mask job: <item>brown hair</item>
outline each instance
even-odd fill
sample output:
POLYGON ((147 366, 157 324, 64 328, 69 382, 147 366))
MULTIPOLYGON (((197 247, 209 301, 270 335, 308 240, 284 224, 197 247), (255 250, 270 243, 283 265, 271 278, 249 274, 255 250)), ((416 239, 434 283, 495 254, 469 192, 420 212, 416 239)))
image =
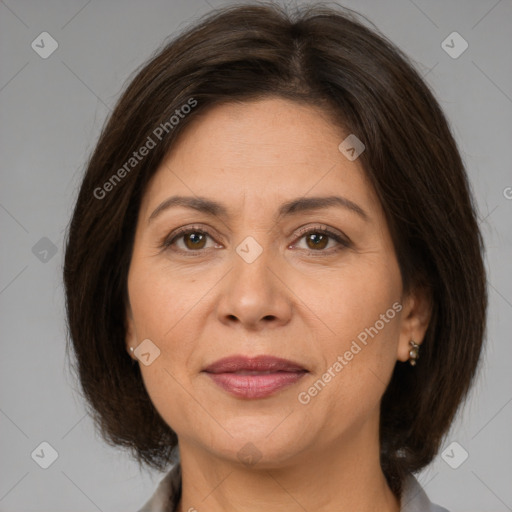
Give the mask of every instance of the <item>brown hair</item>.
POLYGON ((380 425, 381 465, 392 490, 399 495, 405 473, 418 471, 431 462, 476 374, 484 335, 487 300, 481 237, 463 164, 446 120, 435 98, 403 53, 374 29, 370 29, 351 11, 317 6, 301 7, 292 15, 276 5, 254 4, 218 9, 167 44, 140 69, 118 102, 102 132, 87 167, 68 232, 64 269, 69 334, 76 357, 76 369, 91 412, 107 443, 128 447, 139 462, 161 470, 166 468, 178 437, 155 410, 143 384, 139 368, 125 351, 127 280, 137 215, 146 184, 185 127, 202 112, 219 103, 277 96, 325 108, 336 122, 365 143, 366 150, 359 158, 381 201, 394 242, 405 291, 415 286, 428 286, 433 300, 433 313, 416 367, 398 361, 382 400, 380 425), (154 139, 156 127, 160 127, 158 142, 142 159, 126 164, 147 140, 154 139), (197 102, 171 127, 169 119, 190 102, 197 102))

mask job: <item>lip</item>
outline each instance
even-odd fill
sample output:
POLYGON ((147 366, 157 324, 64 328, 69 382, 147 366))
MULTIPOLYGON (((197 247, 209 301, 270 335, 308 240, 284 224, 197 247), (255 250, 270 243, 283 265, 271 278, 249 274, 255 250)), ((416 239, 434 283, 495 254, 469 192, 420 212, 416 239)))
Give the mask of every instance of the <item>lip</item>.
POLYGON ((259 356, 252 358, 244 356, 231 356, 219 360, 208 366, 203 371, 215 384, 236 397, 254 399, 268 397, 298 382, 308 371, 301 365, 292 361, 271 356, 259 356))
POLYGON ((290 372, 307 370, 301 365, 293 361, 272 356, 263 355, 252 357, 236 355, 220 359, 206 367, 203 371, 216 374, 221 373, 232 373, 242 371, 252 371, 269 372, 288 371, 290 372))

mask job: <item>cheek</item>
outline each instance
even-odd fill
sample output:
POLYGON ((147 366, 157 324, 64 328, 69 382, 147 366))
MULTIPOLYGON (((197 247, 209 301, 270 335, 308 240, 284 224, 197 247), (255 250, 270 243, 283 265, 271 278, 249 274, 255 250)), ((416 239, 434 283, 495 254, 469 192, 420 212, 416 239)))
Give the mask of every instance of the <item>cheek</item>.
POLYGON ((144 258, 133 258, 128 279, 128 287, 138 344, 145 339, 150 339, 159 350, 159 356, 148 366, 139 362, 144 385, 153 404, 166 423, 178 433, 185 432, 187 426, 197 421, 197 412, 191 404, 190 364, 201 327, 197 320, 201 310, 200 298, 207 292, 204 282, 194 277, 175 271, 171 273, 165 265, 151 265, 149 258, 146 263, 144 258))
POLYGON ((341 348, 377 322, 377 327, 381 334, 396 335, 398 331, 397 313, 395 303, 399 303, 401 295, 401 280, 398 265, 366 262, 361 264, 351 264, 328 273, 319 273, 306 279, 302 275, 295 280, 293 288, 297 295, 314 314, 319 328, 324 333, 323 337, 330 337, 336 348, 341 348))
POLYGON ((401 282, 398 267, 379 265, 375 264, 359 269, 354 266, 335 272, 326 280, 318 279, 304 287, 297 295, 307 293, 307 304, 318 318, 314 320, 318 328, 317 349, 321 354, 322 365, 318 366, 307 387, 301 387, 303 403, 310 401, 323 410, 329 410, 329 424, 362 419, 367 416, 369 411, 377 407, 396 363, 396 353, 400 329, 401 293, 401 282))
POLYGON ((178 271, 174 270, 170 271, 163 262, 152 262, 150 258, 136 260, 134 257, 128 278, 128 288, 132 310, 138 332, 138 338, 147 337, 164 345, 168 343, 167 339, 173 339, 175 332, 180 330, 187 321, 187 315, 191 313, 195 305, 204 293, 195 282, 196 278, 184 275, 178 271))

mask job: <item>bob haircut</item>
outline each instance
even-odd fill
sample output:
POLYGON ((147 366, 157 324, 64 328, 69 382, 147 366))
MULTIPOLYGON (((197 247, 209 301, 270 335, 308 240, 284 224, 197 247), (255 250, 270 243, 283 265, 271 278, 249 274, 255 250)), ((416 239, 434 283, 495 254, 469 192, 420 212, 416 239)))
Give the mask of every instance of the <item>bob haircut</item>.
POLYGON ((359 159, 383 206, 400 268, 405 293, 419 286, 432 298, 432 316, 416 367, 397 361, 380 406, 380 464, 393 493, 401 493, 404 475, 421 470, 432 461, 460 405, 464 402, 477 371, 485 332, 487 297, 482 241, 471 193, 461 157, 439 104, 405 55, 376 30, 370 29, 351 11, 318 5, 299 8, 292 14, 275 4, 257 3, 217 9, 165 44, 136 73, 107 120, 87 166, 68 231, 64 267, 68 333, 76 358, 75 367, 89 411, 107 444, 127 447, 138 462, 163 471, 170 463, 177 436, 158 414, 144 387, 139 367, 126 352, 127 277, 139 208, 146 185, 187 124, 215 105, 277 97, 320 107, 347 133, 354 133, 367 146, 359 159), (144 144, 149 150, 133 156, 144 144))

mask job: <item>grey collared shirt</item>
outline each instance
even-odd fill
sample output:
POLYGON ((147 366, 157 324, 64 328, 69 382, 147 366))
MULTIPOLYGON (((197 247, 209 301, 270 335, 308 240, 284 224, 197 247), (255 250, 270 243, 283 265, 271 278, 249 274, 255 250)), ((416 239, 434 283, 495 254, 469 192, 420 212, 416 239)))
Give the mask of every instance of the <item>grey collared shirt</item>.
MULTIPOLYGON (((161 481, 151 498, 146 503, 138 512, 174 512, 179 501, 181 493, 181 468, 178 462, 173 467, 161 481)), ((405 478, 401 500, 401 505, 400 512, 449 512, 448 510, 431 502, 414 475, 410 474, 405 478)))

